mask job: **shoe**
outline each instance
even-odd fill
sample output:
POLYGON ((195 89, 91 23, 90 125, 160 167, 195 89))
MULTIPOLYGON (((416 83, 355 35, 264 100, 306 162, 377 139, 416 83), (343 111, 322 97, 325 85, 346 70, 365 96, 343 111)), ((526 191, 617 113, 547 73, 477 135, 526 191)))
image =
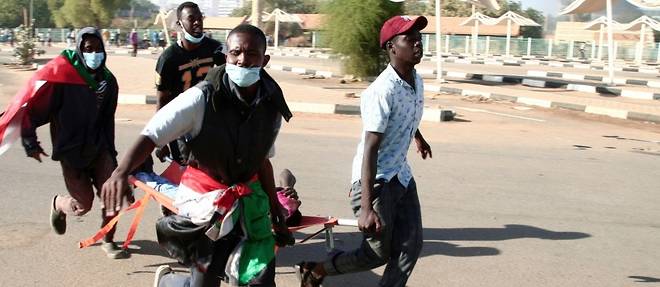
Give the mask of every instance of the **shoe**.
POLYGON ((130 257, 128 250, 121 249, 121 248, 114 243, 115 242, 109 241, 111 242, 103 242, 101 246, 102 250, 106 253, 107 257, 113 259, 122 259, 130 257))
POLYGON ((153 287, 159 287, 159 284, 163 276, 168 275, 166 274, 172 273, 172 269, 167 265, 161 265, 156 269, 155 274, 154 280, 153 287))
POLYGON ((50 224, 55 233, 59 235, 63 235, 66 231, 66 214, 62 212, 57 210, 55 206, 57 195, 52 198, 52 200, 50 210, 50 224))

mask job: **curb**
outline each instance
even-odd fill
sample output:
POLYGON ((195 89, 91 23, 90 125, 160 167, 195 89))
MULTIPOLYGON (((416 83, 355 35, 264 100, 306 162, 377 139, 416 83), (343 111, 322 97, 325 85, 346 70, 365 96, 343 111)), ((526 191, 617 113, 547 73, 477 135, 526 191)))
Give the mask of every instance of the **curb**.
POLYGON ((475 95, 496 100, 502 100, 532 106, 547 108, 558 108, 581 112, 598 115, 602 115, 622 119, 650 122, 660 124, 660 115, 634 112, 621 109, 606 108, 595 106, 587 106, 577 104, 531 98, 506 95, 474 90, 434 86, 436 85, 425 85, 425 90, 431 92, 442 92, 464 96, 473 96, 475 95))
MULTIPOLYGON (((316 103, 298 102, 288 102, 289 109, 293 112, 311 113, 320 114, 333 114, 359 116, 360 114, 360 109, 359 105, 329 104, 316 103)), ((142 95, 138 94, 120 94, 118 100, 118 104, 134 105, 139 104, 156 104, 157 102, 155 96, 142 95)), ((441 122, 443 118, 443 112, 448 111, 446 110, 434 108, 424 108, 422 121, 431 122, 441 122)))
MULTIPOLYGON (((600 94, 609 94, 629 98, 648 100, 660 100, 660 93, 641 91, 628 90, 601 84, 578 83, 562 80, 549 80, 545 77, 552 77, 561 76, 564 74, 558 73, 539 71, 529 71, 527 76, 492 75, 486 74, 474 74, 462 72, 442 70, 442 74, 448 78, 463 80, 481 80, 489 82, 510 83, 519 83, 526 86, 541 88, 560 88, 564 87, 568 90, 600 94)), ((302 75, 307 75, 320 76, 325 78, 340 77, 343 76, 327 71, 322 71, 298 67, 269 64, 266 68, 283 71, 292 72, 302 75)), ((420 69, 416 71, 423 76, 429 76, 436 75, 437 71, 434 69, 420 69)), ((567 74, 570 80, 578 80, 580 75, 572 74, 567 74)), ((581 78, 585 80, 586 76, 581 78)))
POLYGON ((274 64, 269 64, 265 67, 275 70, 283 71, 292 72, 303 75, 308 75, 321 76, 326 78, 339 77, 341 76, 330 71, 326 71, 310 69, 297 67, 286 66, 274 64))
POLYGON ((157 100, 156 96, 145 95, 135 94, 119 94, 118 97, 118 104, 131 104, 135 105, 150 104, 157 104, 157 100))
MULTIPOLYGON (((557 72, 551 72, 543 71, 531 70, 527 72, 527 76, 542 77, 546 77, 559 78, 571 80, 580 80, 597 81, 607 83, 609 79, 608 77, 587 75, 567 73, 557 72)), ((644 86, 652 88, 660 88, 660 81, 654 81, 633 79, 615 78, 614 81, 615 84, 629 85, 644 86)))

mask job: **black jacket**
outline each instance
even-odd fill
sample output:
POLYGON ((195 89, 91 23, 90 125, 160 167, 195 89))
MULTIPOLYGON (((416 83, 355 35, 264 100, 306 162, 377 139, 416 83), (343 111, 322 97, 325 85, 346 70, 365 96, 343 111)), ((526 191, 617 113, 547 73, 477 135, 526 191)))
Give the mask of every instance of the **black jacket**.
MULTIPOLYGON (((35 101, 49 101, 45 103, 32 103, 33 107, 41 107, 41 109, 32 108, 26 113, 27 119, 23 121, 22 134, 22 143, 28 155, 32 152, 41 150, 36 133, 36 128, 45 124, 50 123, 51 138, 53 147, 52 156, 53 160, 63 161, 76 168, 85 168, 102 152, 109 151, 114 158, 117 154, 114 142, 114 115, 117 107, 118 85, 115 77, 104 78, 103 73, 98 71, 96 80, 100 83, 99 88, 95 90, 86 85, 63 84, 55 83, 50 97, 40 97, 35 101)), ((82 59, 81 47, 83 35, 95 36, 101 39, 100 35, 96 29, 86 28, 81 30, 78 36, 77 47, 78 58, 82 59)), ((101 71, 105 65, 105 60, 98 70, 101 71)))

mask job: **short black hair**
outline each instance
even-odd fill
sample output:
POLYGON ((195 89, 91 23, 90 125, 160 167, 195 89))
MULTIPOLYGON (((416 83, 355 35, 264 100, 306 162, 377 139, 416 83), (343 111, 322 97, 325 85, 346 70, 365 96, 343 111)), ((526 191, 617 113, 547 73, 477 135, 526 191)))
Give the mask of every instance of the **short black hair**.
POLYGON ((197 9, 199 10, 199 6, 196 3, 188 1, 180 4, 177 8, 177 20, 181 20, 181 16, 182 10, 186 8, 197 9))
POLYGON ((256 36, 259 43, 263 48, 265 53, 267 45, 266 42, 266 37, 263 31, 257 27, 249 24, 240 24, 234 28, 230 31, 227 37, 228 39, 232 34, 239 33, 244 33, 249 34, 253 36, 256 36))

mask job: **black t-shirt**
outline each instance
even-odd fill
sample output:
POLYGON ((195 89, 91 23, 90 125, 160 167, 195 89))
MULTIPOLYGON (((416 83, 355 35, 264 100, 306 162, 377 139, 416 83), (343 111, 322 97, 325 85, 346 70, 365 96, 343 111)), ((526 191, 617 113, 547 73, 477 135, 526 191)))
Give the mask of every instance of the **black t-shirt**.
POLYGON ((177 43, 171 45, 162 53, 157 62, 156 69, 157 75, 156 82, 156 86, 159 91, 168 91, 174 97, 203 80, 208 72, 214 65, 219 66, 225 64, 225 56, 222 52, 222 44, 215 40, 205 37, 198 48, 192 51, 188 51, 184 49, 177 43))

